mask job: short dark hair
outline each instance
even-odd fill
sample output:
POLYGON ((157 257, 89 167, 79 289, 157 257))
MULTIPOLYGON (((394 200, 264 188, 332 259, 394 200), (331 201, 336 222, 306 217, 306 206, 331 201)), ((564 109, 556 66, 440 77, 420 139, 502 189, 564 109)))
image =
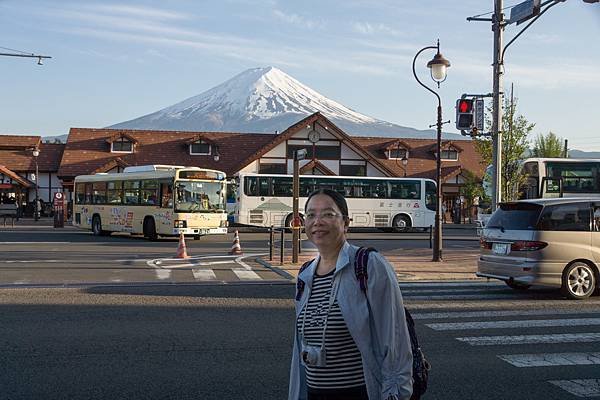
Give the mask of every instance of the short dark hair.
POLYGON ((310 193, 305 204, 305 213, 306 211, 306 207, 313 196, 322 194, 330 197, 334 202, 340 210, 344 217, 349 217, 348 205, 344 196, 338 192, 327 188, 318 189, 310 193))

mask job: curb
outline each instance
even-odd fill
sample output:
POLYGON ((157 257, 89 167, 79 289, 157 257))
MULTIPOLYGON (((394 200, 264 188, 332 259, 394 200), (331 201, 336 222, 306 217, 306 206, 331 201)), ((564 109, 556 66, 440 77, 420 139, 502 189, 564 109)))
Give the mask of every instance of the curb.
POLYGON ((286 279, 295 281, 296 278, 292 275, 281 269, 277 267, 272 266, 271 264, 261 258, 256 258, 254 261, 268 269, 269 269, 286 279))

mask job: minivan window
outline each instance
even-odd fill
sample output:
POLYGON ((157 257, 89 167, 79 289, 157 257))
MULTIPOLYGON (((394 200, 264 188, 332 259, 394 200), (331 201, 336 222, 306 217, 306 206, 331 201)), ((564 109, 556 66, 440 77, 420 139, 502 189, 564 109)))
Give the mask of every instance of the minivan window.
POLYGON ((570 204, 562 204, 546 206, 543 211, 538 224, 538 229, 548 231, 589 231, 591 219, 590 216, 591 211, 589 203, 574 203, 570 204))
POLYGON ((503 230, 534 230, 541 211, 543 207, 540 205, 532 203, 521 202, 517 203, 502 203, 492 216, 486 225, 486 228, 495 228, 503 230))

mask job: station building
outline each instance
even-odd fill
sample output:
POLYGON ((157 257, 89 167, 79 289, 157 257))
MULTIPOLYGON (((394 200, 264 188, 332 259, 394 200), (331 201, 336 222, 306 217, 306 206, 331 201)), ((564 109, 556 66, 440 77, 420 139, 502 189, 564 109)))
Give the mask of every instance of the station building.
MULTIPOLYGON (((316 112, 277 134, 251 133, 171 131, 76 128, 70 129, 66 144, 43 144, 39 136, 0 135, 0 195, 15 196, 27 215, 27 208, 35 198, 36 182, 39 197, 45 202, 51 201, 54 192, 63 191, 70 200, 75 176, 87 174, 120 172, 127 166, 154 164, 195 166, 220 170, 231 176, 241 172, 292 174, 294 150, 307 149, 307 158, 300 161, 300 174, 396 177, 414 177, 436 179, 437 140, 422 139, 350 136, 321 114, 316 112), (33 156, 33 149, 39 150, 38 157, 33 156), (35 174, 36 162, 39 176, 35 174)), ((450 211, 470 175, 481 181, 485 169, 473 143, 468 140, 443 140, 441 149, 443 202, 450 211)))

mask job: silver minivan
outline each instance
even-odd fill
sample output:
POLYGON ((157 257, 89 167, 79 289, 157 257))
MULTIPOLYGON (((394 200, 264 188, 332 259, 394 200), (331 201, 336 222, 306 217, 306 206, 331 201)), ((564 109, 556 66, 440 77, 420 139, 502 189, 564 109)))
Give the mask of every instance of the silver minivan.
POLYGON ((600 199, 555 198, 557 199, 538 199, 501 203, 484 228, 480 242, 481 249, 476 276, 503 280, 510 287, 517 290, 524 290, 533 285, 560 287, 565 296, 572 299, 583 299, 588 297, 598 288, 600 257, 600 199))

